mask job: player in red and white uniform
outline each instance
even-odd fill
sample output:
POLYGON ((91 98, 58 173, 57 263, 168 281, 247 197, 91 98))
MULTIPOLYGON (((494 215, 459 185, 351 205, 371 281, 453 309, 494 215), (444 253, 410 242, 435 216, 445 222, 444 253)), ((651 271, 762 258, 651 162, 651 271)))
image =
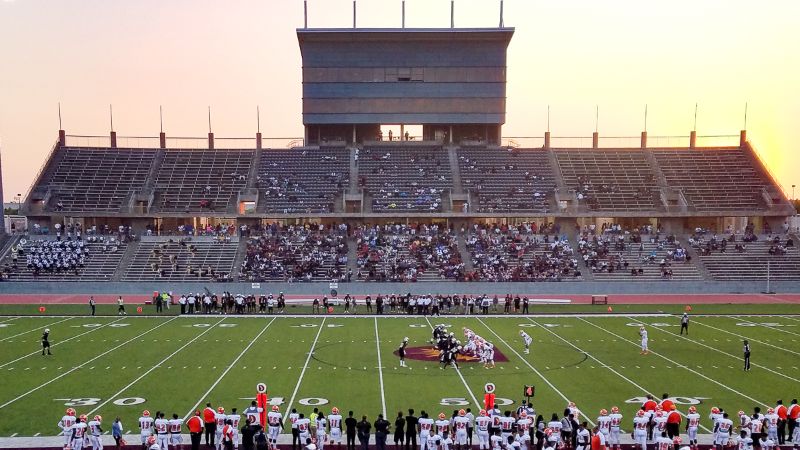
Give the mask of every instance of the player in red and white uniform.
POLYGON ((317 449, 320 450, 324 450, 324 446, 327 438, 327 424, 328 422, 323 413, 320 411, 315 420, 316 441, 317 449))
POLYGON ((239 425, 241 420, 241 416, 237 412, 237 408, 232 408, 231 413, 226 416, 226 417, 231 423, 233 430, 233 445, 235 449, 239 449, 239 425))
POLYGON ((765 420, 767 431, 767 437, 774 442, 778 442, 778 424, 779 416, 775 412, 774 408, 768 408, 767 413, 765 416, 765 420))
POLYGON ((634 426, 633 437, 636 445, 640 446, 641 450, 647 450, 647 439, 649 420, 644 410, 640 409, 637 413, 633 420, 633 428, 634 426))
POLYGON ((277 405, 273 405, 271 411, 267 414, 268 430, 268 437, 271 449, 277 450, 277 440, 283 427, 282 415, 277 405))
POLYGON ((235 430, 232 425, 230 420, 226 418, 223 422, 225 424, 222 428, 221 439, 221 444, 224 448, 228 449, 233 447, 235 440, 235 430))
POLYGON ((149 435, 145 441, 144 446, 145 450, 159 450, 160 448, 157 442, 156 436, 152 435, 149 435))
POLYGON ((87 418, 85 415, 81 415, 72 427, 71 434, 71 443, 70 443, 72 450, 81 450, 84 445, 84 441, 86 437, 87 426, 86 422, 87 418))
POLYGON ((505 443, 502 438, 499 434, 495 433, 490 437, 491 449, 494 450, 503 450, 505 447, 505 443))
POLYGON ((737 413, 739 420, 739 426, 740 430, 745 431, 748 436, 750 436, 751 428, 750 424, 751 420, 749 416, 742 410, 737 413))
POLYGON ((328 422, 330 433, 330 442, 331 446, 334 442, 337 444, 337 448, 341 446, 342 436, 341 428, 342 424, 342 417, 338 408, 337 407, 333 407, 330 414, 328 416, 328 422))
POLYGON ((513 432, 513 428, 515 421, 513 417, 511 417, 511 411, 506 411, 504 416, 500 417, 500 426, 502 441, 504 443, 508 443, 508 438, 512 436, 513 432))
POLYGON ((759 414, 754 414, 750 421, 750 436, 754 441, 760 438, 761 433, 762 434, 764 423, 763 415, 759 414))
POLYGON ((676 450, 691 450, 690 446, 686 445, 682 445, 682 440, 680 436, 676 436, 673 440, 673 449, 676 450))
POLYGON ((102 418, 100 415, 96 415, 92 420, 88 422, 87 427, 89 434, 90 442, 92 446, 93 450, 103 450, 102 439, 102 435, 103 431, 101 426, 102 418))
POLYGON ((533 424, 532 419, 528 414, 527 410, 522 410, 519 414, 518 418, 516 422, 517 429, 527 433, 529 432, 530 428, 533 424))
POLYGON ((696 450, 697 444, 697 436, 698 432, 699 424, 701 418, 697 411, 696 407, 692 405, 689 408, 687 416, 686 428, 687 436, 688 434, 689 446, 693 449, 691 450, 696 450))
POLYGON ((438 415, 438 420, 435 421, 436 433, 439 436, 443 438, 449 434, 450 430, 450 422, 447 418, 443 412, 438 415))
POLYGON ((658 436, 655 441, 657 450, 670 450, 673 444, 673 440, 668 437, 666 432, 661 432, 658 436))
POLYGON ((659 436, 663 433, 667 431, 666 429, 667 421, 667 415, 663 411, 659 410, 655 412, 654 423, 654 435, 659 436))
POLYGON ((141 417, 139 419, 139 425, 141 438, 141 442, 143 447, 147 447, 147 443, 148 437, 152 436, 153 432, 153 423, 154 421, 152 417, 150 417, 150 413, 148 410, 144 410, 141 417))
POLYGON ((301 443, 305 443, 310 436, 310 419, 306 417, 303 413, 300 413, 298 420, 294 423, 296 424, 301 441, 301 443))
POLYGON ((479 445, 479 450, 484 450, 489 449, 490 442, 489 441, 489 427, 492 419, 488 415, 486 411, 482 409, 479 413, 478 417, 476 417, 475 422, 476 433, 478 437, 479 445))
POLYGON ((154 422, 154 428, 157 438, 157 442, 161 450, 168 450, 169 440, 169 421, 165 419, 165 414, 162 412, 157 412, 156 416, 157 416, 154 422))
POLYGON ((766 436, 762 435, 762 436, 759 440, 759 444, 760 450, 771 450, 775 448, 775 441, 774 441, 766 436))
POLYGON ((433 419, 430 419, 426 413, 422 412, 421 416, 418 421, 419 427, 419 443, 421 449, 427 448, 427 442, 429 437, 431 437, 434 423, 433 419))
POLYGON ((72 437, 72 426, 76 423, 75 410, 71 407, 66 409, 65 414, 59 422, 58 427, 62 429, 62 433, 64 440, 64 448, 70 445, 72 437))
POLYGON ((558 447, 558 444, 561 442, 562 426, 561 420, 558 418, 557 414, 553 413, 550 422, 548 422, 547 426, 550 430, 552 434, 551 437, 555 439, 555 446, 558 447))
POLYGON ((737 444, 737 450, 753 450, 753 441, 748 432, 744 429, 741 429, 737 444))
POLYGON ((723 446, 727 445, 730 439, 733 427, 733 422, 728 417, 728 413, 723 413, 722 418, 717 421, 714 427, 714 443, 717 450, 722 450, 723 446))
POLYGON ((715 426, 717 422, 722 419, 722 411, 717 407, 712 407, 709 415, 709 419, 711 420, 715 426))
POLYGON ((597 420, 597 424, 598 430, 603 436, 606 442, 608 442, 611 426, 611 418, 608 414, 608 411, 605 409, 601 409, 598 416, 597 420))
POLYGON ((453 427, 455 431, 455 443, 458 449, 466 448, 468 439, 467 430, 470 425, 470 420, 467 415, 466 410, 460 409, 457 416, 453 420, 453 427))
POLYGON ((576 402, 569 401, 571 402, 568 402, 567 408, 571 414, 573 414, 574 419, 579 422, 581 421, 581 412, 577 407, 575 403, 576 402))
POLYGON ((215 434, 215 444, 216 450, 223 450, 223 429, 225 426, 225 422, 227 418, 224 407, 220 406, 215 414, 215 421, 216 425, 215 434))
POLYGON ((614 405, 611 409, 611 414, 609 415, 610 421, 610 431, 609 436, 607 441, 609 449, 613 449, 620 450, 620 439, 621 425, 623 417, 621 413, 619 412, 619 408, 614 405))
POLYGON ((177 414, 174 413, 168 423, 169 424, 170 440, 171 445, 175 446, 179 446, 183 443, 181 434, 183 422, 183 419, 179 418, 177 414))
POLYGON ((518 428, 517 433, 515 437, 516 442, 519 444, 519 450, 529 450, 531 443, 531 439, 530 434, 526 431, 524 431, 520 428, 518 428))

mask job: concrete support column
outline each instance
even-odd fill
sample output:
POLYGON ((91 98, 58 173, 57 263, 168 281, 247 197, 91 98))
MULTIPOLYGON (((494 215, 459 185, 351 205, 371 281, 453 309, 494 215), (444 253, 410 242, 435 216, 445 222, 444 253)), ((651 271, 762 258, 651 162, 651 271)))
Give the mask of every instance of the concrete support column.
POLYGON ((164 149, 166 148, 166 135, 164 132, 160 132, 159 137, 159 148, 164 149))
POLYGON ((647 148, 647 132, 645 131, 644 130, 641 134, 641 148, 647 148))
POLYGON ((111 131, 110 134, 110 147, 112 148, 116 148, 117 146, 117 135, 115 131, 111 131))
POLYGON ((551 147, 551 135, 550 131, 546 131, 545 133, 544 140, 544 148, 546 149, 550 149, 551 147))
POLYGON ((740 147, 745 147, 747 141, 746 130, 741 130, 740 133, 740 147))
POLYGON ((694 149, 696 148, 696 137, 697 139, 696 131, 691 131, 690 134, 690 139, 689 148, 694 149))
POLYGON ((208 148, 210 149, 214 149, 214 134, 213 132, 209 132, 208 135, 208 148))
POLYGON ((453 127, 452 124, 449 128, 449 143, 451 144, 454 142, 453 137, 453 127))
POLYGON ((595 149, 599 148, 599 136, 598 132, 593 132, 592 137, 592 148, 595 149))
POLYGON ((66 139, 65 130, 59 130, 59 136, 58 138, 59 146, 64 147, 66 144, 66 139))
POLYGON ((256 137, 256 148, 260 150, 261 148, 262 150, 262 134, 261 132, 257 132, 256 137))

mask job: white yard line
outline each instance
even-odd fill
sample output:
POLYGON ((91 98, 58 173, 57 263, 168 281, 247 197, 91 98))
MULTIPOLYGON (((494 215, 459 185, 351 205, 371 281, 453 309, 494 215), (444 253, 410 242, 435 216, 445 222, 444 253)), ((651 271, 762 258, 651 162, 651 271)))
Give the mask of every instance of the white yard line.
MULTIPOLYGON (((600 360, 588 352, 578 347, 566 339, 551 330, 547 327, 542 326, 534 320, 529 318, 528 320, 551 334, 585 355, 598 363, 601 367, 606 368, 632 385, 644 392, 657 397, 654 393, 649 391, 632 380, 617 371, 609 365, 600 360)), ((701 428, 710 433, 711 430, 700 424, 701 428)), ((678 411, 683 417, 687 417, 682 412, 678 411)))
POLYGON ((324 317, 319 327, 318 331, 312 344, 298 380, 287 407, 286 411, 287 415, 291 410, 298 391, 303 379, 308 366, 309 361, 313 355, 314 350, 324 326, 327 317, 324 317))
MULTIPOLYGON (((458 375, 467 391, 477 408, 477 410, 483 409, 483 405, 479 402, 470 388, 462 374, 459 368, 454 367, 458 375)), ((432 331, 434 328, 430 321, 426 315, 425 319, 432 331)))
POLYGON ((36 328, 23 332, 19 333, 15 335, 0 339, 0 342, 12 339, 25 334, 44 329, 59 323, 72 319, 72 317, 70 317, 56 322, 36 328))
POLYGON ((790 331, 775 327, 769 326, 763 323, 751 321, 749 320, 729 315, 725 317, 736 319, 745 323, 749 323, 769 329, 785 333, 796 336, 800 336, 800 334, 796 333, 790 331))
POLYGON ((5 403, 0 406, 1 409, 22 398, 52 383, 90 363, 108 354, 113 352, 119 348, 171 322, 177 318, 176 316, 134 337, 129 339, 110 349, 96 356, 52 379, 5 403))
POLYGON ((258 340, 277 318, 278 317, 273 317, 267 324, 250 342, 230 364, 225 369, 220 376, 218 376, 216 380, 187 413, 184 417, 184 421, 190 416, 201 403, 235 365, 241 358, 258 340))
POLYGON ((11 317, 4 320, 0 321, 0 323, 4 323, 19 319, 22 316, 14 316, 16 317, 11 317))
POLYGON ((791 353, 800 356, 800 352, 793 351, 788 349, 784 347, 778 346, 762 341, 738 334, 719 328, 694 320, 692 323, 698 324, 719 331, 735 336, 741 339, 746 339, 752 342, 758 343, 763 345, 768 346, 791 353))
POLYGON ((144 378, 153 371, 158 368, 168 360, 208 332, 225 320, 225 317, 207 329, 189 341, 155 365, 135 379, 127 385, 98 405, 86 415, 90 416, 102 407, 117 397, 139 381, 144 378))
MULTIPOLYGON (((571 401, 566 395, 557 388, 539 371, 533 366, 498 334, 484 322, 482 318, 478 317, 478 321, 495 336, 525 364, 535 373, 557 394, 568 403, 571 401)), ((583 415, 592 426, 597 425, 592 419, 583 415)))
MULTIPOLYGON (((732 392, 757 404, 766 407, 770 407, 765 403, 755 399, 745 394, 715 380, 703 374, 692 369, 686 365, 666 357, 654 351, 650 350, 649 353, 659 357, 669 362, 679 368, 682 368, 723 388, 732 392)), ((581 318, 578 319, 590 325, 614 336, 621 340, 629 343, 638 348, 640 347, 640 344, 629 340, 605 328, 599 326, 591 322, 581 318)))
MULTIPOLYGON (((674 336, 679 337, 686 341, 709 349, 718 353, 723 354, 739 361, 742 362, 743 358, 724 351, 720 349, 689 339, 689 338, 661 328, 653 326, 651 324, 644 321, 639 321, 651 326, 652 328, 674 336)), ((800 380, 776 371, 753 362, 751 365, 757 367, 774 374, 788 379, 799 384, 800 380)))
MULTIPOLYGON (((95 327, 87 331, 77 335, 58 342, 50 346, 53 348, 61 344, 65 343, 82 336, 93 332, 106 327, 121 320, 124 320, 124 317, 100 326, 99 327, 95 327)), ((21 360, 36 354, 41 354, 41 350, 38 350, 1 365, 0 364, 0 368, 2 368, 21 360)))
POLYGON ((378 329, 378 322, 376 317, 374 321, 376 341, 376 347, 378 362, 379 377, 382 406, 383 417, 386 418, 387 417, 386 406, 386 401, 385 397, 384 384, 382 372, 382 363, 381 356, 380 341, 378 329))

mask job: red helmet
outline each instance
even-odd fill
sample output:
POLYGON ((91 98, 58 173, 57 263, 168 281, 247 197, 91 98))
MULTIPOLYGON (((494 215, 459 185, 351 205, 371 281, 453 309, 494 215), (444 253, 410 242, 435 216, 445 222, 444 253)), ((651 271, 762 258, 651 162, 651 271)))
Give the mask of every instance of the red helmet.
POLYGON ((150 415, 150 414, 149 410, 145 410, 142 412, 142 416, 145 417, 149 417, 150 415))
POLYGON ((548 427, 544 429, 544 433, 546 436, 550 436, 552 433, 553 432, 551 428, 548 427))
POLYGON ((774 412, 774 408, 768 408, 767 413, 768 414, 773 414, 774 412))
POLYGON ((711 413, 714 414, 718 414, 720 413, 720 409, 717 407, 712 407, 711 409, 711 413))
POLYGON ((487 416, 487 411, 485 409, 481 409, 479 413, 479 415, 483 417, 487 416))
POLYGON ((440 413, 438 416, 438 417, 440 420, 444 420, 446 419, 446 415, 444 413, 440 413))
POLYGON ((694 405, 693 405, 688 408, 689 413, 696 413, 697 409, 694 405))
POLYGON ((674 444, 677 445, 681 445, 682 441, 681 437, 680 436, 676 436, 673 441, 674 444))
POLYGON ((617 406, 613 406, 611 409, 611 413, 614 414, 619 413, 619 408, 617 406))
POLYGON ((523 410, 520 413, 520 417, 523 418, 527 418, 527 411, 523 410))
POLYGON ((156 444, 156 437, 152 435, 147 438, 147 445, 151 446, 155 444, 156 444))
POLYGON ((97 415, 95 417, 94 415, 94 420, 98 422, 102 422, 102 416, 98 415, 97 415))
POLYGON ((76 412, 74 408, 69 407, 69 408, 66 409, 66 414, 70 416, 75 416, 76 412))
POLYGON ((333 407, 331 411, 332 414, 337 415, 339 414, 339 410, 338 407, 333 407))
POLYGON ((605 409, 601 409, 600 411, 600 415, 602 416, 606 416, 608 413, 609 412, 605 409))
POLYGON ((86 422, 87 420, 87 416, 83 414, 79 416, 79 421, 82 422, 86 422))
POLYGON ((277 405, 273 405, 271 409, 274 412, 279 412, 279 406, 277 405))
POLYGON ((225 411, 224 407, 220 406, 219 408, 218 406, 217 412, 221 414, 225 412, 225 411))
POLYGON ((643 417, 645 415, 645 411, 640 409, 640 410, 637 411, 637 416, 639 417, 643 417))
POLYGON ((458 411, 458 415, 462 417, 464 417, 466 415, 466 411, 463 409, 461 409, 458 411))

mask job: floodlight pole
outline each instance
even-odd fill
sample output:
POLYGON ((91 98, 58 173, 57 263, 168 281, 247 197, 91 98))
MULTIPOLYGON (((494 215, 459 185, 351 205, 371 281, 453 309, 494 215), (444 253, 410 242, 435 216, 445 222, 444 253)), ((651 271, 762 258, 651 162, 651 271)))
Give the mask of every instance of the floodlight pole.
POLYGON ((404 28, 405 28, 405 0, 403 0, 401 3, 401 27, 404 28))
POLYGON ((771 267, 770 261, 767 261, 766 285, 766 290, 761 293, 768 294, 772 294, 776 293, 771 290, 770 280, 771 276, 771 275, 770 271, 771 267))
POLYGON ((307 0, 304 0, 304 28, 308 29, 308 15, 307 0))
POLYGON ((454 28, 454 0, 451 0, 451 28, 454 28))

